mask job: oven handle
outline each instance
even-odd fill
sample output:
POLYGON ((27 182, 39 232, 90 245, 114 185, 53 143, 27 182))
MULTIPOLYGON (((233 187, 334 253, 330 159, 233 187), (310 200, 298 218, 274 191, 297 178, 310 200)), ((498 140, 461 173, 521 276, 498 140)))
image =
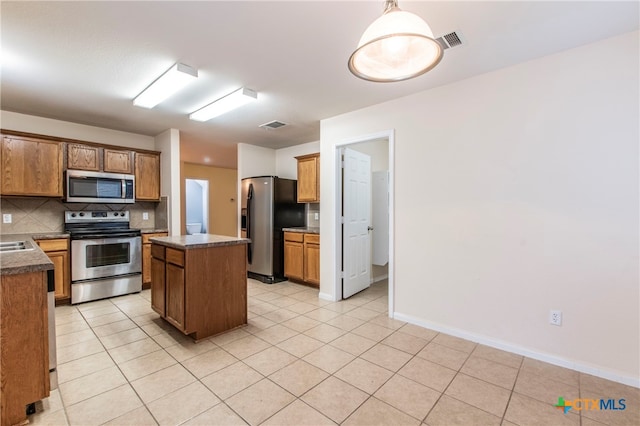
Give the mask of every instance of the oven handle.
POLYGON ((73 240, 100 239, 123 238, 136 237, 140 237, 140 233, 130 232, 120 232, 118 233, 110 233, 106 234, 102 233, 98 234, 90 234, 72 235, 71 238, 73 240))

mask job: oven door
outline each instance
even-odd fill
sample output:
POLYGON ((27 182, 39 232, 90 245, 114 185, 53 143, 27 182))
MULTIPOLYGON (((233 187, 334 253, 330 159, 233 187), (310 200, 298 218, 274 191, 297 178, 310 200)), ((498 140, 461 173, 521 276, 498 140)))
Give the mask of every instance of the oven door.
POLYGON ((99 239, 71 239, 71 281, 74 282, 137 273, 141 273, 141 236, 133 237, 107 237, 99 239))

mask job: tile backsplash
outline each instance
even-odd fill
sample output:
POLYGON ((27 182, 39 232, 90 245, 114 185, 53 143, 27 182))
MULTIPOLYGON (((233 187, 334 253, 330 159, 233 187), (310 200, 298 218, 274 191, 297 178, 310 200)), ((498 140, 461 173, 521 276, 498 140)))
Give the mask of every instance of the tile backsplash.
POLYGON ((320 203, 306 203, 306 227, 320 227, 319 213, 320 211, 320 203), (318 215, 318 219, 314 219, 316 214, 318 215))
POLYGON ((64 231, 64 212, 70 210, 78 210, 117 211, 126 210, 130 211, 130 228, 142 228, 167 229, 167 201, 165 196, 159 203, 151 202, 139 202, 132 204, 99 204, 65 203, 58 199, 33 197, 25 198, 4 198, 0 198, 0 213, 12 215, 12 224, 0 223, 0 234, 43 233, 64 231), (148 212, 148 220, 143 220, 143 212, 148 212))

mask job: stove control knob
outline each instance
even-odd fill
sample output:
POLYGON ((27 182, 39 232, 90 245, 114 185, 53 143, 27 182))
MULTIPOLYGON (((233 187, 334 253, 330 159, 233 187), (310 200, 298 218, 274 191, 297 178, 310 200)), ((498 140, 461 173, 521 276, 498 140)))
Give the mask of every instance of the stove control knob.
POLYGON ((79 214, 80 217, 83 217, 84 215, 83 211, 82 213, 81 211, 79 214))
POLYGON ((118 213, 116 212, 114 212, 114 216, 118 216, 118 213))
POLYGON ((75 213, 71 213, 71 217, 75 217, 78 215, 75 213))
POLYGON ((121 211, 120 216, 124 217, 126 215, 124 214, 126 213, 122 212, 121 211))

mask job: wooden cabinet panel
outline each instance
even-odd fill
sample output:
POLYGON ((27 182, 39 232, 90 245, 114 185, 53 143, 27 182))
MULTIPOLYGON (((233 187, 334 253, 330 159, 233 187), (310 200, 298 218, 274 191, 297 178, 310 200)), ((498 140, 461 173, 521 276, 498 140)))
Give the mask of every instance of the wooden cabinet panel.
POLYGON ((160 154, 140 153, 135 153, 135 187, 136 193, 135 195, 137 200, 143 200, 158 201, 160 198, 160 154))
POLYGON ((114 150, 104 148, 104 171, 107 172, 129 174, 133 174, 133 151, 128 151, 114 150))
MULTIPOLYGON (((142 281, 143 285, 151 283, 151 258, 152 258, 150 238, 167 236, 167 233, 153 233, 149 234, 142 234, 142 281)), ((164 259, 164 253, 161 258, 164 259)))
POLYGON ((36 240, 36 242, 47 255, 54 264, 55 282, 55 296, 56 300, 66 299, 70 298, 70 275, 69 250, 69 241, 66 239, 57 239, 53 240, 36 240))
POLYGON ((62 157, 63 153, 62 144, 56 142, 23 137, 6 136, 2 137, 2 145, 0 150, 1 176, 0 195, 42 196, 61 197, 63 193, 63 164, 62 157))
POLYGON ((166 298, 165 302, 166 306, 166 319, 182 331, 186 331, 185 324, 185 269, 170 263, 166 263, 166 298))
POLYGON ((284 245, 284 254, 285 276, 290 279, 301 281, 318 287, 320 282, 320 243, 318 234, 299 233, 291 232, 285 232, 284 235, 285 240, 284 245))
POLYGON ((151 281, 151 300, 152 308, 163 317, 166 315, 165 294, 166 290, 165 285, 165 263, 163 260, 153 257, 150 262, 151 274, 153 278, 151 281))
POLYGON ((320 202, 320 180, 319 176, 320 160, 319 153, 295 157, 298 161, 297 166, 297 194, 298 202, 320 202))
POLYGON ((50 396, 48 339, 47 273, 37 272, 3 276, 0 285, 0 425, 24 424, 26 420, 25 406, 50 396))
POLYGON ((304 251, 304 281, 319 286, 320 280, 320 250, 319 239, 317 235, 305 234, 304 251))
POLYGON ((304 279, 304 259, 303 242, 287 241, 285 237, 284 248, 284 275, 288 278, 302 280, 304 279))
POLYGON ((95 171, 100 171, 100 148, 96 146, 92 146, 77 144, 67 144, 67 169, 73 169, 95 171))

